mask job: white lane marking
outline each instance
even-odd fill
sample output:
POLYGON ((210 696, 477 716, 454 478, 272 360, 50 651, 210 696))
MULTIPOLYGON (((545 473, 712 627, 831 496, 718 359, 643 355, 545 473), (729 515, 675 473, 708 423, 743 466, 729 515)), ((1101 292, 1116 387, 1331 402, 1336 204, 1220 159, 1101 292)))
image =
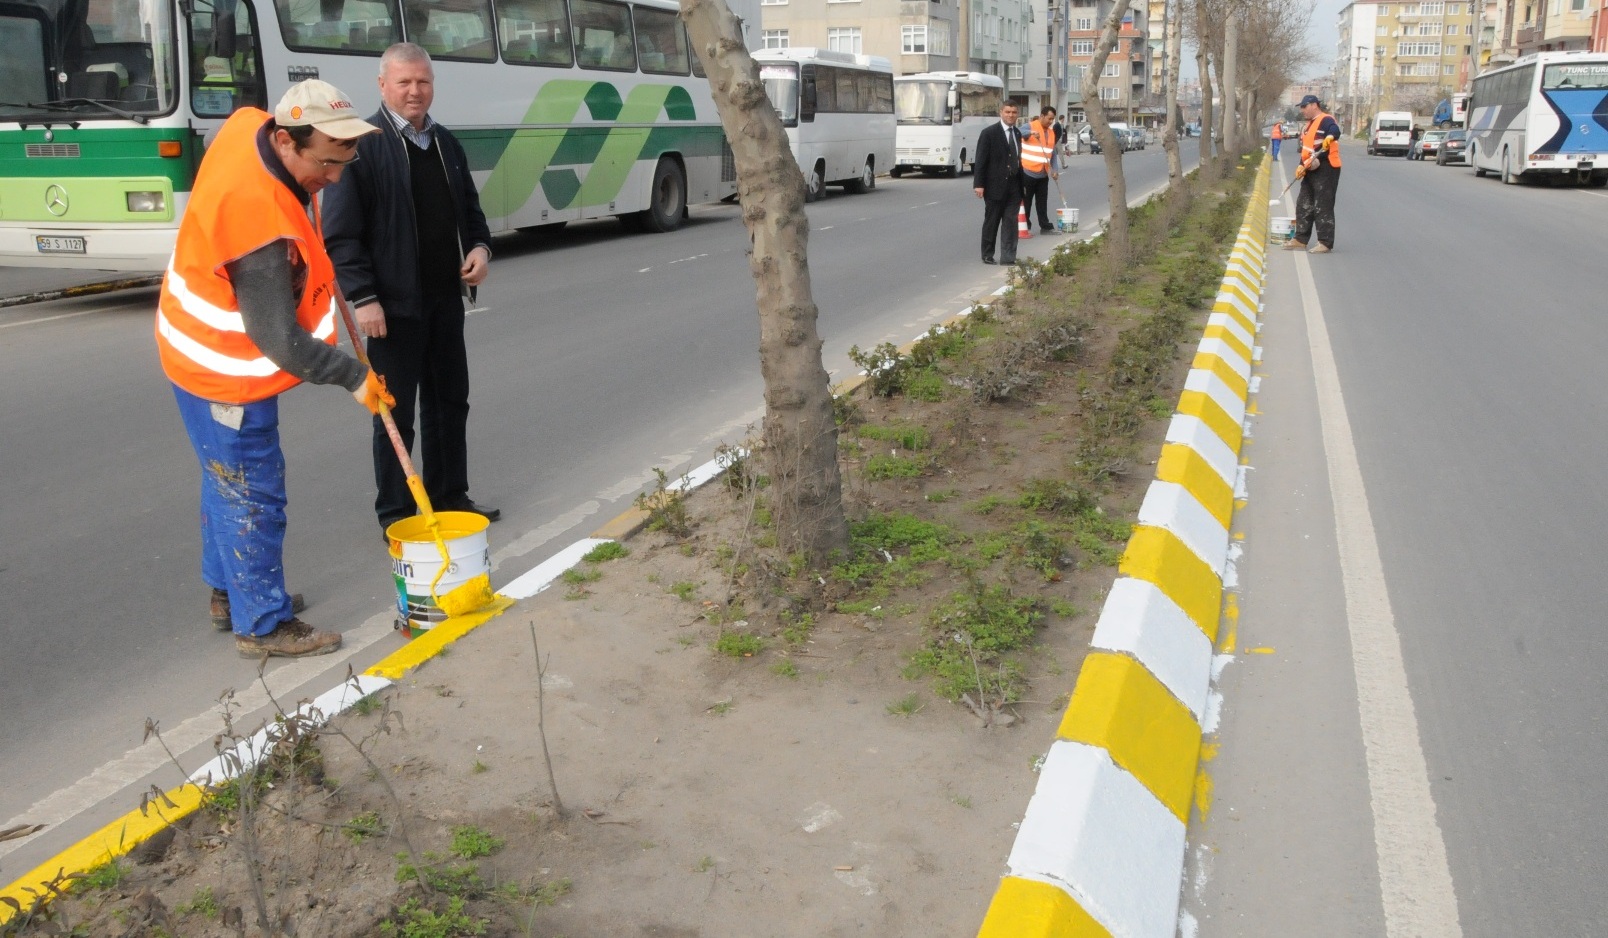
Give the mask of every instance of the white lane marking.
POLYGON ((1299 254, 1295 259, 1308 334, 1332 497, 1374 824, 1374 835, 1387 936, 1462 936, 1457 905, 1442 832, 1439 827, 1397 629, 1389 599, 1377 541, 1328 333, 1308 258, 1299 254))
POLYGON ((565 513, 558 516, 521 536, 493 554, 491 568, 494 573, 507 560, 520 557, 538 548, 598 512, 602 507, 600 502, 594 499, 587 501, 565 513))
POLYGON ((1582 190, 1585 194, 1601 198, 1608 198, 1608 194, 1586 190, 1582 190))
POLYGON ((103 312, 103 309, 94 309, 26 320, 10 323, 0 324, 0 329, 10 328, 44 323, 83 316, 103 312))

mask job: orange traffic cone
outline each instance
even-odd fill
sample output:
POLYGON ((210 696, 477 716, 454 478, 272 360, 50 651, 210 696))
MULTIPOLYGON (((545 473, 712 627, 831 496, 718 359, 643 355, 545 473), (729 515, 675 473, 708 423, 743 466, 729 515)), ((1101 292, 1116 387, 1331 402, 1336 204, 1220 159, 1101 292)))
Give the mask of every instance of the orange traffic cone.
POLYGON ((1018 223, 1018 240, 1033 238, 1033 233, 1029 224, 1026 205, 1027 204, 1019 202, 1018 223))

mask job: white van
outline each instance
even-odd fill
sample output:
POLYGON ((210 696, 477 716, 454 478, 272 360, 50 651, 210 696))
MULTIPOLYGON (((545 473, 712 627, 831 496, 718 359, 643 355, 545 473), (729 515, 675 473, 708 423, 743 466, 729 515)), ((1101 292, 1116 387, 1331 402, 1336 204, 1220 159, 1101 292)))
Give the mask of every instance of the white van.
POLYGON ((1407 153, 1411 145, 1411 134, 1414 118, 1411 112, 1398 112, 1382 111, 1377 113, 1370 128, 1367 150, 1368 155, 1384 154, 1402 155, 1407 153))

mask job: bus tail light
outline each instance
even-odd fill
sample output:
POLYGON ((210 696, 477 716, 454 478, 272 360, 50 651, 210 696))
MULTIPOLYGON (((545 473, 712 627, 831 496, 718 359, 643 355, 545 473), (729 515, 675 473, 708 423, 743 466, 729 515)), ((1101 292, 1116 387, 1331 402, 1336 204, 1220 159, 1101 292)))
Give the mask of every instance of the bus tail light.
POLYGON ((163 192, 157 191, 131 191, 126 193, 126 200, 127 210, 131 213, 160 213, 165 212, 165 196, 163 192))
POLYGON ((158 142, 158 156, 165 158, 176 158, 182 156, 182 142, 175 140, 163 140, 158 142))

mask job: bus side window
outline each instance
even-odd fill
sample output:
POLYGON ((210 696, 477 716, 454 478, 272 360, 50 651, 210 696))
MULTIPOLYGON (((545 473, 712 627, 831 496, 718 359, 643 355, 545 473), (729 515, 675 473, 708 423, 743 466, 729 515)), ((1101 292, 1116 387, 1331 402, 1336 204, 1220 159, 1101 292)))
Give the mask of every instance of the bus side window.
POLYGON ((800 109, 799 118, 800 122, 813 122, 816 114, 819 97, 817 87, 816 66, 809 64, 804 64, 801 68, 800 109))

